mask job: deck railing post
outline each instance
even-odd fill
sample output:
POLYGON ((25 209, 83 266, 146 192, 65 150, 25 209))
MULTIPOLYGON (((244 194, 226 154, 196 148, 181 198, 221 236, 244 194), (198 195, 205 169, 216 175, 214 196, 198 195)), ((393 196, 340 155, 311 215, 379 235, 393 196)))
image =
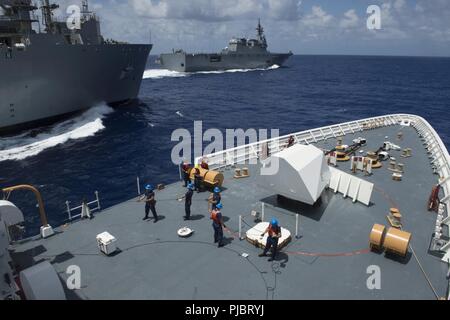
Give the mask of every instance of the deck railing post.
POLYGON ((70 206, 70 202, 68 201, 66 201, 66 207, 68 215, 69 221, 73 220, 72 219, 70 206))
POLYGON ((95 191, 95 193, 97 204, 97 209, 100 210, 101 208, 99 197, 99 192, 97 191, 95 191))
POLYGON ((265 214, 265 204, 266 203, 262 202, 262 209, 261 218, 261 222, 264 222, 265 214))
POLYGON ((140 180, 138 176, 137 179, 137 186, 138 196, 141 195, 140 184, 140 180))
POLYGON ((239 240, 242 240, 242 215, 239 215, 239 240))

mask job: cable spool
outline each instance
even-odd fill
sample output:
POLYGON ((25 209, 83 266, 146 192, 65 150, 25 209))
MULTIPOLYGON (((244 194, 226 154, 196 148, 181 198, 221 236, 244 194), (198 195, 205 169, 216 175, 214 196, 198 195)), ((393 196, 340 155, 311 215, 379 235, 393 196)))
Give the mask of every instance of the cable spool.
POLYGON ((370 234, 370 238, 369 242, 371 250, 377 250, 381 251, 383 248, 383 243, 386 229, 384 225, 376 224, 375 224, 372 229, 371 233, 370 234))
POLYGON ((379 160, 378 156, 376 152, 370 151, 371 152, 367 152, 367 157, 372 160, 372 168, 375 169, 381 168, 382 166, 381 162, 379 160))
POLYGON ((389 252, 405 257, 407 253, 409 245, 411 238, 411 233, 406 232, 395 228, 390 228, 386 234, 384 240, 384 247, 388 253, 389 252))

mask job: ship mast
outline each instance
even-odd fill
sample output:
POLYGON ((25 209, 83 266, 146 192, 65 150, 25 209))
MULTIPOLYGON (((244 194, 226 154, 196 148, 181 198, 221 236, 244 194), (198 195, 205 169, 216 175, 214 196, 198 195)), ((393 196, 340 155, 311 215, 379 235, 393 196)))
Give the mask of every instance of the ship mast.
POLYGON ((267 48, 267 43, 266 38, 264 34, 264 30, 262 26, 261 27, 260 19, 258 19, 258 25, 256 29, 257 31, 257 39, 261 44, 263 48, 267 48))
POLYGON ((89 11, 89 5, 88 0, 83 0, 82 3, 82 7, 81 14, 82 20, 83 22, 88 20, 88 19, 92 17, 92 13, 93 12, 89 11))
POLYGON ((54 33, 53 11, 59 8, 59 5, 55 4, 50 4, 49 0, 43 0, 42 2, 41 11, 42 9, 43 22, 46 27, 45 30, 50 33, 54 33))

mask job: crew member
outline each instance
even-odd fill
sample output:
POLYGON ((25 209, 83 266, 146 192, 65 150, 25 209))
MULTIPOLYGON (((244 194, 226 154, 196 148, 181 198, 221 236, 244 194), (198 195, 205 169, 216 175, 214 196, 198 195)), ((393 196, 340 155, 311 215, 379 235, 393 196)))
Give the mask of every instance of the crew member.
POLYGON ((213 210, 215 209, 217 204, 221 202, 221 195, 220 193, 221 191, 219 187, 215 187, 213 191, 213 193, 208 200, 211 205, 211 210, 213 210))
POLYGON ((194 186, 195 185, 191 183, 190 182, 188 186, 188 190, 186 193, 184 197, 185 199, 185 213, 184 220, 190 220, 191 210, 192 201, 194 186))
POLYGON ((187 187, 190 182, 191 184, 190 175, 190 171, 191 167, 187 161, 183 161, 181 165, 181 169, 184 182, 184 187, 187 187))
POLYGON ((269 261, 273 261, 275 258, 277 253, 278 243, 279 238, 281 238, 281 228, 279 225, 278 221, 274 218, 271 222, 269 226, 261 236, 262 238, 267 233, 268 233, 268 237, 267 239, 266 246, 262 254, 258 256, 261 257, 267 256, 268 251, 272 248, 272 255, 269 261))
POLYGON ((199 170, 198 165, 194 168, 195 172, 194 176, 194 180, 195 192, 196 190, 198 194, 199 193, 201 192, 202 184, 202 180, 203 180, 199 170))
POLYGON ((205 159, 202 159, 201 164, 202 165, 200 165, 202 169, 209 170, 209 166, 205 159))
POLYGON ((211 219, 213 220, 212 224, 214 231, 214 243, 218 243, 219 248, 224 246, 223 239, 223 227, 226 227, 225 226, 223 222, 223 218, 221 212, 221 208, 222 210, 223 206, 220 202, 216 205, 216 209, 212 210, 211 213, 211 219))
POLYGON ((295 143, 294 135, 293 137, 292 134, 289 138, 287 145, 286 149, 287 148, 288 148, 292 147, 295 143))
POLYGON ((145 194, 138 200, 141 201, 145 201, 145 216, 142 220, 148 220, 149 211, 151 210, 154 218, 154 223, 158 222, 158 217, 155 206, 156 206, 156 202, 155 198, 154 187, 150 184, 145 187, 145 194))

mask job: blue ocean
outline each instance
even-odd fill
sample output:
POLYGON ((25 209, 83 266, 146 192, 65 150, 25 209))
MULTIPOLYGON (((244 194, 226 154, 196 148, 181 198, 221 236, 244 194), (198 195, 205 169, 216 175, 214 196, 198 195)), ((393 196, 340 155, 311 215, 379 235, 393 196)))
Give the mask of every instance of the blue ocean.
MULTIPOLYGON (((223 130, 230 128, 278 129, 284 134, 331 124, 391 113, 411 113, 425 117, 441 136, 448 147, 450 142, 450 58, 343 56, 293 56, 284 67, 264 70, 239 70, 186 74, 157 69, 154 56, 150 58, 140 92, 139 101, 117 109, 101 105, 63 122, 0 139, 0 187, 21 184, 31 184, 37 186, 43 194, 50 225, 57 226, 67 222, 66 201, 70 201, 72 206, 79 205, 83 198, 93 200, 95 191, 99 192, 102 207, 108 207, 136 196, 136 177, 140 177, 141 183, 168 184, 178 180, 178 168, 171 161, 171 150, 178 143, 170 141, 174 129, 183 128, 193 131, 194 120, 203 120, 203 129, 216 128, 223 130)), ((34 195, 18 191, 9 198, 25 212, 28 236, 39 233, 39 216, 34 195)))

